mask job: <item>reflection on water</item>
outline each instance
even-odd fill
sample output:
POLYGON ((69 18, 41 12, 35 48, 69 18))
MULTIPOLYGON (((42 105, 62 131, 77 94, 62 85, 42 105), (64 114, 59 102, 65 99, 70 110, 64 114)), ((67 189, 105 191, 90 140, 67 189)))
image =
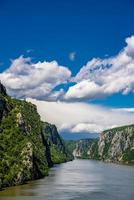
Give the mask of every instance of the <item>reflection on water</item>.
POLYGON ((90 200, 88 199, 95 200, 134 200, 134 166, 125 166, 112 164, 108 164, 96 161, 86 160, 74 160, 74 161, 59 165, 56 166, 50 170, 49 176, 43 179, 35 181, 31 181, 31 182, 25 185, 20 186, 12 187, 0 192, 0 200, 60 200, 90 200))

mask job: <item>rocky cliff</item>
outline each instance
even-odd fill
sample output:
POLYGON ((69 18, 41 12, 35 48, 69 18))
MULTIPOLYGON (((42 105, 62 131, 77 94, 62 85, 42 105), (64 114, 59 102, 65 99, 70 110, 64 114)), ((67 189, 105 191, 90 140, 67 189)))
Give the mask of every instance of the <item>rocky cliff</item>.
POLYGON ((73 159, 73 155, 69 152, 67 147, 66 146, 64 141, 58 133, 56 126, 48 123, 46 122, 44 122, 43 125, 43 135, 48 145, 50 151, 51 157, 52 164, 53 163, 59 164, 57 163, 59 163, 68 161, 73 159))
MULTIPOLYGON (((98 142, 98 155, 99 159, 100 159, 111 162, 131 163, 133 163, 134 165, 134 125, 131 125, 129 126, 120 127, 108 130, 101 133, 100 138, 98 142)), ((90 156, 90 152, 89 150, 89 154, 90 156)))
POLYGON ((36 106, 32 104, 25 101, 17 100, 10 97, 6 94, 6 90, 4 86, 0 83, 0 188, 24 183, 29 180, 36 179, 40 178, 48 174, 48 168, 52 166, 53 164, 67 161, 72 159, 65 147, 63 141, 59 135, 55 126, 50 124, 41 122, 39 114, 37 112, 36 106))
POLYGON ((84 158, 85 159, 89 157, 88 154, 88 150, 91 146, 94 141, 94 139, 83 139, 79 140, 77 143, 76 141, 76 146, 74 150, 73 149, 73 153, 74 157, 79 158, 84 158))
POLYGON ((95 159, 102 160, 108 162, 112 162, 129 164, 134 164, 134 125, 128 125, 130 126, 119 127, 108 130, 105 131, 100 134, 100 138, 99 139, 91 140, 87 139, 81 140, 77 142, 76 143, 75 149, 73 151, 75 155, 75 157, 84 158, 95 159))

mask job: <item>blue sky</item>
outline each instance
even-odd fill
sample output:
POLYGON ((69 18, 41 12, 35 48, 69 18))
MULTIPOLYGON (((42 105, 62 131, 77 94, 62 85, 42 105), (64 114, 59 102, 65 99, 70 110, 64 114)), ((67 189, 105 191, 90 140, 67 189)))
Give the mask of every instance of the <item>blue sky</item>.
POLYGON ((31 49, 35 50, 31 54, 35 60, 51 60, 56 59, 60 64, 65 65, 71 68, 73 73, 77 73, 80 67, 93 57, 104 57, 106 54, 111 55, 115 55, 124 45, 124 39, 134 33, 134 14, 133 10, 134 4, 134 0, 125 0, 111 1, 103 0, 99 1, 95 0, 57 0, 59 1, 51 0, 25 0, 21 1, 13 0, 0 0, 0 26, 1 24, 0 39, 0 60, 6 64, 2 68, 7 67, 10 59, 16 58, 22 54, 26 55, 26 50, 31 49), (77 52, 75 62, 70 62, 68 58, 68 54, 73 51, 77 52))
MULTIPOLYGON (((11 59, 14 60, 22 55, 26 58, 30 56, 32 61, 23 60, 20 65, 23 69, 23 64, 29 62, 35 63, 47 61, 49 62, 56 60, 59 66, 65 66, 72 73, 71 77, 75 77, 79 72, 81 68, 94 58, 108 59, 109 58, 114 57, 128 45, 125 41, 125 39, 134 35, 134 11, 133 13, 134 4, 134 0, 115 0, 111 1, 103 0, 67 0, 25 0, 21 1, 15 0, 0 0, 0 72, 2 73, 11 67, 11 59)), ((80 101, 87 104, 91 103, 98 106, 114 108, 130 108, 134 107, 133 103, 134 97, 133 89, 123 94, 122 90, 127 89, 125 88, 116 92, 110 92, 110 94, 97 94, 94 98, 84 97, 80 101)), ((57 81, 51 89, 53 91, 63 89, 66 93, 69 88, 75 84, 72 80, 65 84, 65 80, 69 77, 69 72, 66 71, 66 77, 57 81)), ((8 84, 3 78, 3 81, 6 85, 11 95, 19 97, 14 92, 11 84, 8 84)), ((49 98, 44 95, 40 100, 48 100, 55 94, 50 94, 49 98)), ((73 97, 70 101, 75 103, 80 100, 73 97)), ((25 93, 24 97, 35 98, 35 94, 30 96, 25 93)), ((16 89, 19 94, 23 93, 22 89, 16 89)), ((84 77, 79 81, 74 80, 78 83, 86 79, 84 77)), ((131 82, 129 86, 132 85, 132 80, 131 82)))

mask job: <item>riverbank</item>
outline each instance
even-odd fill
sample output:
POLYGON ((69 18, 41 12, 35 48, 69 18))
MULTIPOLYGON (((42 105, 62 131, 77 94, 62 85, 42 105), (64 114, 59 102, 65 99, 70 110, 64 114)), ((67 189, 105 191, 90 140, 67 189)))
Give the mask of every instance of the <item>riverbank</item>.
POLYGON ((98 161, 77 159, 70 162, 65 163, 58 165, 56 165, 50 169, 49 176, 39 180, 32 181, 25 185, 18 186, 12 187, 0 192, 0 199, 3 200, 45 200, 43 199, 52 200, 87 200, 91 199, 98 200, 108 200, 106 199, 113 200, 117 199, 120 200, 133 200, 134 192, 133 188, 134 182, 134 176, 133 178, 134 171, 134 167, 130 166, 113 164, 105 163, 98 161))

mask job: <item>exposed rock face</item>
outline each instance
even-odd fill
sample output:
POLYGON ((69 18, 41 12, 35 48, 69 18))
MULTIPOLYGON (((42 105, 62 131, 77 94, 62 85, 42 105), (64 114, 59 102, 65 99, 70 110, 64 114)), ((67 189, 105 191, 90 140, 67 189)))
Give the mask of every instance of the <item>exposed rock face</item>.
POLYGON ((25 116, 24 118, 21 112, 20 112, 16 114, 18 115, 16 116, 17 118, 17 123, 20 128, 24 133, 29 134, 31 131, 31 125, 29 124, 25 121, 25 116))
POLYGON ((120 127, 105 131, 102 133, 98 142, 98 154, 100 158, 101 159, 112 162, 121 162, 130 163, 134 163, 134 125, 129 125, 131 126, 120 127))
POLYGON ((14 185, 21 184, 27 181, 43 177, 48 174, 48 168, 52 166, 56 163, 64 162, 71 159, 65 146, 63 141, 59 135, 55 126, 50 124, 41 122, 39 114, 37 112, 36 106, 32 104, 25 101, 18 100, 10 98, 6 93, 4 86, 0 85, 0 147, 0 188, 9 186, 14 185))
POLYGON ((95 159, 102 160, 107 162, 126 163, 134 164, 134 125, 130 125, 128 126, 120 127, 104 131, 104 132, 100 134, 100 138, 99 139, 95 139, 90 141, 89 139, 79 140, 81 141, 76 142, 76 146, 74 150, 73 151, 75 155, 75 157, 84 158, 95 159))
POLYGON ((73 152, 74 157, 79 158, 88 158, 88 150, 92 144, 94 140, 95 139, 83 139, 79 140, 76 144, 76 147, 73 152))
POLYGON ((46 147, 43 143, 41 138, 42 126, 39 114, 38 114, 35 106, 30 103, 23 101, 12 99, 9 96, 1 94, 1 99, 0 97, 1 102, 4 102, 4 109, 9 108, 5 115, 1 117, 0 128, 0 173, 1 185, 5 187, 13 185, 21 184, 29 180, 42 177, 48 174, 48 165, 47 160, 45 155, 46 147))
POLYGON ((33 150, 32 143, 28 142, 24 148, 23 149, 21 153, 22 159, 23 157, 22 162, 22 166, 24 166, 20 168, 20 170, 17 175, 16 181, 19 185, 20 184, 24 181, 24 177, 25 178, 23 174, 25 168, 26 171, 28 171, 28 173, 33 170, 33 150))
POLYGON ((22 151, 21 155, 23 156, 23 163, 25 166, 26 167, 30 170, 32 170, 33 166, 33 147, 31 142, 28 142, 22 151))
POLYGON ((65 162, 69 160, 72 160, 73 158, 72 154, 70 153, 66 147, 64 142, 63 140, 58 133, 57 129, 55 125, 52 125, 46 122, 44 122, 43 125, 43 135, 45 139, 46 140, 50 150, 51 158, 53 163, 59 163, 62 162, 60 161, 65 162))

